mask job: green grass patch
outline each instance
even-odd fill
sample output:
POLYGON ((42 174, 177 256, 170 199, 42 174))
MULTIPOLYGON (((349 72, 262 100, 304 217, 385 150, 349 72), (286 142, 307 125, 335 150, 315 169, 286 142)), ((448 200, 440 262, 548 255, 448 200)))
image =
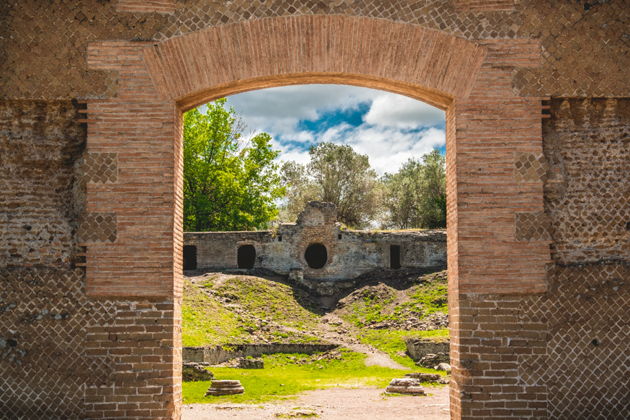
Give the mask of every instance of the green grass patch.
POLYGON ((405 371, 375 366, 366 367, 364 363, 365 355, 342 349, 340 358, 319 360, 317 354, 312 356, 299 354, 287 355, 279 354, 264 356, 265 369, 210 368, 216 379, 235 379, 240 380, 245 389, 245 394, 228 396, 203 396, 211 382, 183 382, 183 395, 184 403, 247 403, 256 404, 279 399, 289 399, 304 391, 334 387, 361 387, 370 386, 385 387, 392 378, 404 376, 405 371))
POLYGON ((239 304, 248 313, 257 317, 275 322, 301 331, 305 331, 316 326, 318 322, 318 315, 302 306, 299 302, 302 296, 296 296, 294 290, 288 285, 258 277, 249 277, 235 276, 217 286, 211 279, 202 286, 210 289, 217 295, 227 297, 233 302, 239 304))
MULTIPOLYGON (((447 298, 447 279, 445 274, 439 273, 435 275, 424 276, 428 281, 410 288, 407 293, 409 297, 409 303, 412 307, 420 309, 424 317, 436 312, 448 313, 447 298)), ((404 310, 405 303, 399 306, 401 310, 404 310)))
POLYGON ((236 315, 226 309, 218 302, 205 294, 185 279, 185 289, 182 310, 182 336, 183 346, 202 346, 223 344, 227 339, 242 342, 247 342, 248 338, 246 331, 242 328, 236 315))
POLYGON ((447 299, 447 288, 446 271, 423 276, 420 284, 413 285, 402 293, 397 292, 394 288, 382 284, 377 286, 366 287, 352 295, 353 300, 342 310, 341 315, 344 319, 358 327, 369 327, 375 324, 384 323, 389 323, 395 326, 404 324, 406 320, 412 319, 416 320, 425 318, 437 312, 448 314, 447 299))
POLYGON ((420 331, 390 330, 368 330, 360 333, 359 338, 362 342, 369 344, 389 354, 392 359, 399 363, 416 371, 432 373, 445 373, 431 369, 416 366, 414 361, 404 354, 406 350, 406 345, 404 340, 407 338, 434 338, 437 340, 449 338, 449 334, 447 329, 438 329, 440 330, 420 331))

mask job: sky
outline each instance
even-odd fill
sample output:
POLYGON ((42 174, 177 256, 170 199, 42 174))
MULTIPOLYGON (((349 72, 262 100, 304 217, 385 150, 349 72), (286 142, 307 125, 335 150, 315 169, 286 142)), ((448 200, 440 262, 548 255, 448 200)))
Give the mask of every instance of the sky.
POLYGON ((344 85, 320 85, 314 84, 271 88, 242 93, 228 97, 228 102, 242 118, 247 127, 245 134, 250 135, 263 131, 272 135, 274 148, 281 151, 279 159, 283 161, 291 160, 307 164, 309 148, 317 143, 326 142, 351 145, 357 152, 368 155, 372 167, 380 174, 396 172, 409 158, 419 158, 434 149, 445 150, 445 115, 443 111, 422 102, 403 96, 383 91, 344 85))

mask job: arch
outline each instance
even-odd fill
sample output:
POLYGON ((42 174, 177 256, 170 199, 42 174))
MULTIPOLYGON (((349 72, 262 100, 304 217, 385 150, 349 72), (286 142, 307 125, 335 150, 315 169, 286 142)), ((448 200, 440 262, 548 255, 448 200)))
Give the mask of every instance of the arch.
POLYGON ((441 32, 414 25, 380 19, 331 15, 308 15, 263 19, 211 28, 161 42, 145 49, 144 59, 155 86, 164 97, 175 101, 185 110, 223 95, 291 83, 344 83, 387 90, 408 95, 445 109, 455 97, 467 97, 485 55, 485 49, 469 41, 441 32))
POLYGON ((256 250, 253 244, 249 244, 238 245, 237 252, 237 267, 240 269, 253 269, 255 264, 256 258, 256 250))
MULTIPOLYGON (((471 312, 459 313, 467 293, 536 293, 546 290, 545 274, 550 252, 544 224, 541 180, 524 180, 514 169, 518 155, 537 156, 542 155, 540 98, 519 97, 511 87, 515 68, 538 65, 538 44, 506 39, 472 42, 420 26, 370 18, 329 15, 312 15, 270 18, 211 28, 160 42, 98 41, 88 47, 89 68, 120 72, 116 97, 88 102, 88 153, 95 159, 114 156, 118 175, 115 183, 91 184, 87 191, 87 207, 95 217, 102 215, 116 235, 113 243, 88 242, 86 261, 86 289, 88 296, 165 297, 174 300, 171 330, 176 344, 180 320, 178 302, 182 296, 182 197, 181 112, 218 97, 254 89, 291 84, 316 83, 341 83, 375 88, 403 94, 447 110, 448 273, 453 376, 451 387, 451 411, 457 418, 464 409, 470 411, 472 399, 461 399, 466 392, 485 399, 473 382, 478 375, 460 356, 466 352, 460 335, 471 312), (134 256, 132 263, 120 264, 130 255, 134 256)), ((151 380, 161 384, 165 376, 171 379, 169 392, 174 402, 168 410, 179 410, 181 353, 172 346, 164 355, 166 361, 151 380)))

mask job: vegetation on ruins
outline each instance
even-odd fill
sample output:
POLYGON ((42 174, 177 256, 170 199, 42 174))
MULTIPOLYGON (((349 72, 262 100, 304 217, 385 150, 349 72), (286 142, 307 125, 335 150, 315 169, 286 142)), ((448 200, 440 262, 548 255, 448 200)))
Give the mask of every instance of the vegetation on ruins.
POLYGON ((311 294, 278 279, 222 273, 211 273, 186 279, 182 311, 183 317, 183 346, 206 346, 247 343, 312 343, 335 339, 331 331, 351 342, 358 342, 384 352, 405 369, 400 370, 379 366, 365 366, 366 354, 347 349, 344 344, 336 350, 311 355, 301 354, 281 354, 263 355, 265 369, 243 369, 229 366, 209 367, 217 379, 239 379, 247 391, 244 395, 203 397, 210 382, 183 382, 184 403, 223 403, 228 402, 259 403, 281 398, 292 398, 299 392, 333 386, 385 386, 392 378, 412 371, 436 373, 441 372, 416 366, 413 360, 405 354, 405 338, 426 338, 442 340, 448 337, 448 330, 430 320, 437 316, 444 319, 447 312, 446 299, 446 271, 428 274, 404 276, 390 284, 380 282, 361 287, 340 300, 334 309, 323 310, 311 294), (419 323, 428 323, 427 331, 422 330, 419 323))
POLYGON ((287 202, 283 215, 287 219, 294 220, 308 201, 315 200, 334 203, 337 208, 337 216, 339 221, 353 228, 359 228, 366 227, 376 216, 379 210, 380 192, 380 186, 376 172, 371 167, 367 155, 360 154, 353 150, 351 146, 324 142, 312 147, 309 152, 310 162, 304 166, 291 161, 283 166, 283 179, 288 187, 287 202))
POLYGON ((446 191, 445 158, 437 149, 419 159, 410 159, 398 172, 378 178, 376 173, 371 167, 367 156, 358 153, 349 146, 329 143, 321 143, 310 150, 310 162, 304 166, 291 161, 282 165, 283 180, 287 187, 286 204, 282 207, 280 216, 283 221, 294 221, 307 202, 313 200, 333 202, 337 207, 339 221, 352 228, 364 228, 377 223, 387 229, 442 228, 446 226, 446 191))
MULTIPOLYGON (((216 379, 239 379, 246 390, 244 394, 237 395, 204 397, 205 392, 209 385, 210 381, 183 382, 183 399, 185 404, 196 403, 247 403, 256 404, 281 399, 296 398, 297 394, 309 390, 322 389, 334 386, 350 386, 355 387, 370 386, 385 387, 393 377, 402 375, 400 370, 377 366, 366 366, 364 362, 365 355, 345 349, 341 349, 328 357, 324 358, 319 354, 312 355, 300 354, 276 354, 263 356, 265 369, 242 369, 226 367, 210 367, 216 379)), ((415 367, 414 371, 434 372, 433 370, 415 367)))
POLYGON ((204 114, 198 109, 194 109, 184 114, 184 230, 189 231, 247 230, 264 228, 279 214, 275 201, 285 194, 275 160, 280 153, 272 149, 270 134, 260 133, 246 140, 242 133, 244 128, 242 123, 232 108, 226 108, 226 99, 220 99, 207 105, 207 109, 204 114))
POLYGON ((300 294, 287 285, 260 277, 244 276, 230 276, 215 274, 207 277, 202 284, 194 284, 188 280, 185 281, 184 300, 182 309, 183 323, 182 339, 184 346, 221 345, 226 344, 226 340, 232 343, 249 343, 263 341, 307 343, 319 340, 311 332, 317 323, 317 315, 303 306, 308 306, 306 293, 300 294))

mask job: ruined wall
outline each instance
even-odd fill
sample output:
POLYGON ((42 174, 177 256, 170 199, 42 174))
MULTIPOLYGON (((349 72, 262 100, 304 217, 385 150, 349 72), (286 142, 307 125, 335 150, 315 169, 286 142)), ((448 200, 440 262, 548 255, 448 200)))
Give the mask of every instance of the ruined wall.
POLYGON ((0 249, 0 266, 67 265, 71 263, 76 245, 75 235, 81 203, 76 199, 74 165, 81 156, 85 145, 85 127, 74 121, 79 117, 77 105, 67 101, 0 101, 0 183, 2 191, 0 195, 0 208, 7 209, 0 214, 0 235, 4 244, 0 249))
POLYGON ((446 32, 471 40, 529 38, 540 39, 544 52, 540 68, 519 70, 514 82, 518 90, 533 96, 630 96, 626 75, 629 59, 627 49, 627 29, 628 9, 626 0, 562 0, 554 3, 544 0, 512 0, 485 2, 465 0, 440 0, 410 1, 372 0, 298 1, 282 0, 214 2, 203 0, 165 0, 154 2, 131 1, 138 7, 125 7, 126 1, 102 0, 85 0, 78 2, 26 0, 0 2, 0 74, 0 97, 10 98, 41 99, 111 96, 116 90, 115 76, 110 73, 88 70, 83 56, 89 42, 102 39, 149 40, 162 40, 214 26, 277 16, 328 14, 371 17, 409 23, 446 32))
POLYGON ((473 0, 395 1, 386 0, 290 1, 285 0, 213 2, 190 0, 131 1, 86 0, 78 2, 28 0, 0 2, 0 370, 0 418, 73 418, 124 417, 177 418, 177 382, 178 310, 176 300, 159 302, 136 299, 88 299, 85 294, 85 273, 71 264, 82 259, 77 232, 83 201, 81 179, 73 180, 75 167, 80 169, 84 129, 75 123, 77 108, 70 99, 109 98, 118 92, 120 80, 114 72, 86 68, 87 45, 97 40, 160 40, 213 26, 277 16, 327 14, 371 17, 423 26, 475 41, 531 38, 540 41, 543 59, 539 66, 515 70, 510 86, 517 93, 539 97, 554 96, 544 135, 545 156, 525 157, 544 175, 549 164, 549 179, 545 186, 546 207, 545 222, 518 231, 522 239, 551 235, 554 263, 548 274, 549 291, 541 296, 499 295, 451 295, 454 354, 461 356, 461 364, 454 366, 453 416, 472 418, 515 416, 523 418, 622 418, 628 411, 628 381, 623 369, 628 370, 628 202, 628 132, 628 99, 566 100, 562 97, 630 98, 628 39, 629 8, 626 0, 586 1, 507 0, 483 2, 473 0), (492 399, 500 391, 503 399, 492 399))
POLYGON ((0 260, 0 419, 41 419, 101 417, 102 412, 130 419, 139 413, 150 413, 154 419, 172 412, 172 394, 178 393, 173 374, 173 348, 179 332, 174 331, 175 308, 172 300, 155 301, 122 299, 118 300, 90 299, 85 294, 85 270, 79 267, 82 257, 78 233, 85 186, 81 171, 86 135, 85 125, 78 122, 80 105, 69 101, 0 101, 0 260), (135 388, 145 388, 147 394, 137 395, 135 388))
POLYGON ((553 263, 548 270, 548 291, 541 295, 462 295, 454 318, 460 327, 458 352, 460 359, 455 368, 463 401, 469 402, 462 414, 465 418, 483 418, 514 415, 523 418, 576 419, 624 419, 630 411, 630 380, 625 373, 630 365, 630 240, 628 220, 630 216, 630 99, 553 99, 551 103, 551 117, 544 123, 544 148, 548 171, 544 174, 546 210, 553 247, 553 263), (491 396, 500 392, 505 400, 495 402, 491 396))
POLYGON ((446 265, 446 233, 440 230, 388 232, 345 230, 336 221, 336 209, 332 203, 309 202, 295 224, 281 224, 276 231, 241 232, 206 232, 200 233, 188 232, 184 234, 184 245, 196 246, 197 268, 201 270, 216 269, 239 269, 237 258, 238 248, 244 245, 253 245, 256 251, 256 260, 253 268, 267 269, 280 274, 287 275, 296 269, 302 271, 305 278, 331 281, 353 279, 372 270, 382 268, 390 268, 390 253, 392 244, 400 247, 399 256, 399 268, 443 269, 446 265), (306 248, 312 244, 322 244, 327 250, 327 260, 322 268, 310 268, 305 256, 306 248))

